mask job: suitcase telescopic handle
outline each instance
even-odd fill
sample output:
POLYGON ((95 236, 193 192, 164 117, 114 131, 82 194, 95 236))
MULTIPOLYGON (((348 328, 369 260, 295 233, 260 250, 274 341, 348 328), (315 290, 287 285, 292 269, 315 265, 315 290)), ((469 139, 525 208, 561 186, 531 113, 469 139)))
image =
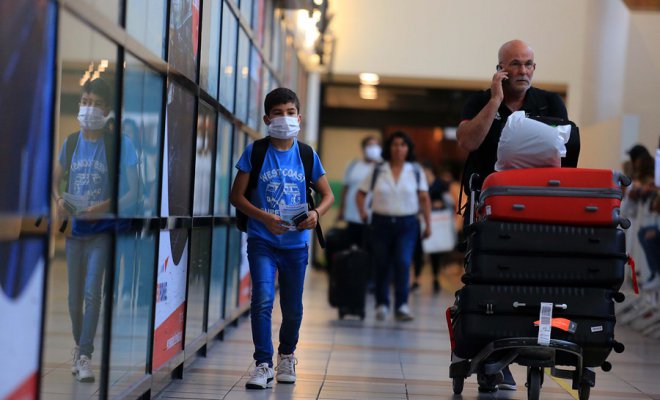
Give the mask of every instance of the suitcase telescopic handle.
MULTIPOLYGON (((516 308, 528 307, 527 303, 520 302, 516 301, 513 302, 513 307, 516 308)), ((567 304, 554 304, 555 309, 556 308, 559 308, 565 310, 569 307, 568 306, 567 304)))

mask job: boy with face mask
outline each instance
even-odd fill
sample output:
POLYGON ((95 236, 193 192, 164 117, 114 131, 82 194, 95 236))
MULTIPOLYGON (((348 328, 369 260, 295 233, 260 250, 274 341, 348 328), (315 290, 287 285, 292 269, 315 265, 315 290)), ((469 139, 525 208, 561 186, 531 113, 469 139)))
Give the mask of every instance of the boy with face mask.
MULTIPOLYGON (((77 117, 81 130, 68 136, 62 146, 54 169, 53 184, 53 195, 58 215, 62 218, 72 218, 71 234, 66 241, 66 250, 68 285, 68 304, 75 344, 71 371, 78 381, 92 383, 95 379, 91 364, 95 336, 101 308, 103 276, 108 265, 112 242, 111 232, 115 229, 114 220, 101 217, 113 212, 113 186, 116 178, 115 147, 117 140, 106 126, 111 106, 110 87, 100 78, 84 83, 77 117)), ((123 138, 122 143, 121 161, 124 178, 120 187, 120 209, 137 201, 137 155, 129 139, 123 138)))
POLYGON ((279 383, 294 383, 296 379, 295 366, 297 362, 294 353, 297 344, 302 317, 302 296, 305 272, 308 261, 310 230, 315 228, 321 215, 325 214, 335 201, 317 153, 313 153, 312 176, 307 177, 321 196, 321 201, 315 209, 307 210, 305 172, 297 140, 301 120, 299 100, 294 92, 285 88, 277 88, 267 95, 264 102, 264 122, 268 127, 269 142, 255 187, 250 190, 249 199, 246 195, 252 169, 251 154, 255 144, 249 144, 236 165, 238 172, 232 187, 230 197, 231 203, 248 217, 247 229, 248 239, 247 251, 252 283, 251 320, 253 340, 255 347, 254 357, 256 366, 246 384, 247 389, 262 389, 271 387, 274 376, 271 317, 275 294, 275 277, 277 274, 280 288, 280 302, 283 318, 279 339, 277 374, 276 378, 279 383), (291 218, 301 213, 301 218, 291 218))

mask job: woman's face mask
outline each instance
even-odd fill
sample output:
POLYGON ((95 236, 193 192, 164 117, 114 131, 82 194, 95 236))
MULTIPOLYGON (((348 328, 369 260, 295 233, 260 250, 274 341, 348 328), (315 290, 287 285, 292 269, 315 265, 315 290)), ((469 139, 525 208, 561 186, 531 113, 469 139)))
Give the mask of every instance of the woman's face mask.
POLYGON ((104 110, 100 108, 91 106, 81 106, 79 112, 77 119, 80 123, 81 129, 88 131, 95 130, 99 130, 104 127, 106 122, 106 118, 104 114, 104 110))
POLYGON ((382 151, 381 147, 377 144, 374 144, 366 146, 365 151, 365 156, 368 160, 373 161, 379 161, 381 158, 382 151))
POLYGON ((297 137, 300 130, 299 122, 298 121, 298 117, 282 116, 270 120, 270 124, 268 126, 268 132, 269 136, 279 139, 288 139, 297 137))

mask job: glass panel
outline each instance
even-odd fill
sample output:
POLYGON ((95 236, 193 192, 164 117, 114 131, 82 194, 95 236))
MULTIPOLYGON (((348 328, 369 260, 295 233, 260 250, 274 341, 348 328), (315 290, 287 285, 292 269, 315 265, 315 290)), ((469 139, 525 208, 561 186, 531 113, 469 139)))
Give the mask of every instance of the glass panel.
POLYGON ((218 98, 218 83, 219 63, 220 41, 221 15, 221 8, 222 4, 221 0, 206 0, 203 5, 202 40, 201 62, 200 69, 200 86, 216 99, 218 98))
POLYGON ((280 74, 282 70, 282 50, 284 46, 284 27, 283 23, 281 19, 281 10, 276 9, 274 14, 273 23, 272 51, 271 53, 271 61, 276 74, 280 74))
POLYGON ((194 106, 195 99, 193 95, 174 82, 170 81, 168 87, 168 101, 166 113, 166 128, 163 159, 163 176, 161 206, 161 216, 183 216, 190 215, 190 205, 191 175, 193 140, 194 106))
MULTIPOLYGON (((271 53, 273 37, 274 13, 273 4, 273 0, 266 0, 263 6, 263 25, 261 29, 262 35, 259 40, 259 36, 257 36, 259 44, 262 47, 264 59, 271 60, 271 53)), ((257 31, 257 35, 259 35, 259 31, 257 31)))
POLYGON ((115 288, 113 294, 112 339, 110 366, 110 398, 117 396, 131 384, 146 374, 150 351, 149 347, 151 331, 151 321, 153 297, 156 238, 155 234, 151 232, 135 232, 117 235, 116 243, 115 274, 115 288))
POLYGON ((236 105, 235 116, 242 121, 246 121, 247 115, 248 91, 249 58, 250 41, 247 35, 241 28, 239 31, 239 39, 237 65, 237 69, 238 73, 237 77, 236 98, 236 105))
POLYGON ((203 335, 206 330, 204 323, 204 315, 206 303, 206 289, 208 285, 209 279, 211 243, 211 227, 205 227, 192 229, 191 244, 190 267, 186 322, 186 346, 203 335))
POLYGON ((255 36, 256 42, 260 48, 263 44, 264 33, 265 9, 265 0, 254 0, 253 17, 251 23, 252 30, 255 36))
POLYGON ((121 0, 85 0, 85 2, 91 5, 98 11, 109 19, 114 23, 119 23, 119 13, 121 0))
POLYGON ((216 153, 215 176, 214 214, 215 216, 228 215, 230 181, 232 167, 231 162, 232 148, 231 148, 233 128, 233 124, 223 116, 219 114, 218 121, 218 135, 216 153))
POLYGON ((177 229, 173 230, 160 232, 156 291, 155 295, 156 301, 152 369, 156 371, 183 349, 183 332, 186 288, 189 245, 188 241, 189 233, 187 229, 177 229))
POLYGON ((163 121, 162 109, 163 83, 163 77, 127 53, 125 64, 122 133, 122 143, 119 198, 118 209, 120 216, 135 217, 149 217, 157 215, 157 201, 158 181, 161 163, 160 152, 161 145, 160 140, 163 121), (135 163, 137 169, 129 168, 135 163))
POLYGON ((225 308, 226 316, 232 313, 237 308, 239 285, 239 275, 241 259, 241 232, 234 227, 230 227, 229 230, 228 256, 227 271, 227 285, 225 301, 225 308))
POLYGON ((235 16, 228 5, 223 2, 222 23, 222 37, 220 65, 221 69, 220 86, 220 103, 231 112, 234 112, 235 94, 235 78, 237 46, 238 24, 235 16))
POLYGON ((158 56, 163 57, 165 48, 165 41, 166 5, 166 0, 127 0, 126 7, 126 31, 158 56))
POLYGON ((261 115, 263 115, 265 111, 263 108, 263 101, 268 93, 273 89, 274 80, 272 79, 272 75, 268 68, 263 67, 262 69, 263 83, 262 81, 261 94, 259 103, 259 117, 260 121, 257 125, 259 131, 262 135, 266 136, 267 132, 267 126, 262 120, 261 115))
POLYGON ((172 0, 170 10, 169 43, 169 64, 192 80, 196 82, 197 76, 198 39, 199 17, 199 0, 172 0))
POLYGON ((210 203, 211 199, 213 151, 215 151, 216 119, 216 111, 203 101, 199 101, 197 126, 196 151, 194 199, 193 210, 194 215, 211 215, 210 203))
POLYGON ((55 32, 54 7, 48 2, 36 4, 27 2, 3 2, 0 11, 0 68, 2 75, 0 82, 0 136, 2 143, 0 147, 0 183, 5 189, 0 197, 0 215, 15 214, 48 215, 50 198, 49 180, 52 124, 51 115, 53 105, 54 57, 55 32))
POLYGON ((248 23, 249 25, 251 22, 252 14, 253 0, 241 0, 239 8, 241 13, 243 17, 248 23))
POLYGON ((116 163, 114 159, 117 133, 113 128, 114 96, 117 46, 66 12, 61 12, 59 22, 60 34, 58 48, 61 70, 59 130, 56 134, 53 181, 59 200, 55 226, 61 230, 52 238, 52 257, 49 268, 44 365, 49 366, 42 381, 42 397, 90 398, 97 393, 99 378, 92 383, 81 385, 72 378, 72 352, 77 344, 81 361, 76 364, 77 380, 90 380, 101 375, 100 367, 103 329, 103 292, 112 289, 104 287, 105 275, 111 271, 114 222, 105 218, 113 211, 116 163), (66 217, 66 224, 60 223, 66 217))
POLYGON ((252 127, 255 130, 259 128, 259 124, 261 120, 259 117, 263 102, 263 98, 260 97, 260 91, 262 72, 262 60, 260 55, 254 46, 251 46, 251 60, 249 78, 249 91, 248 116, 248 126, 252 127))
MULTIPOLYGON (((236 131, 234 136, 233 145, 233 149, 231 175, 231 182, 233 182, 237 174, 237 168, 235 166, 239 159, 245 147, 246 139, 246 135, 241 131, 236 131)), ((230 215, 235 217, 235 208, 232 204, 230 207, 230 215)))
POLYGON ((212 244, 212 249, 210 278, 209 301, 208 326, 210 327, 222 320, 224 316, 224 287, 227 259, 227 226, 213 227, 212 244))

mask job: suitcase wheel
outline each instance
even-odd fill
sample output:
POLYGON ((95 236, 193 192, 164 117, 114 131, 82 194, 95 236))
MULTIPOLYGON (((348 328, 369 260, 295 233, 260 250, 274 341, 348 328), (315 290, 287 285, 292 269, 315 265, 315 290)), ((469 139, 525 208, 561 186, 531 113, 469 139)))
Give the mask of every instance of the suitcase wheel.
POLYGON ((365 312, 363 311, 359 313, 359 316, 360 320, 364 320, 365 318, 365 312))
POLYGON ((582 382, 579 387, 578 390, 578 396, 579 400, 588 400, 590 396, 590 386, 588 382, 582 382))
POLYGON ((540 395, 542 376, 543 373, 540 367, 529 367, 528 370, 527 384, 528 394, 528 400, 540 400, 540 395))
POLYGON ((464 378, 460 377, 454 377, 452 380, 452 385, 453 393, 457 395, 459 395, 462 393, 464 385, 464 378))
POLYGON ((340 308, 338 310, 338 318, 341 320, 343 320, 345 315, 344 311, 340 308))

